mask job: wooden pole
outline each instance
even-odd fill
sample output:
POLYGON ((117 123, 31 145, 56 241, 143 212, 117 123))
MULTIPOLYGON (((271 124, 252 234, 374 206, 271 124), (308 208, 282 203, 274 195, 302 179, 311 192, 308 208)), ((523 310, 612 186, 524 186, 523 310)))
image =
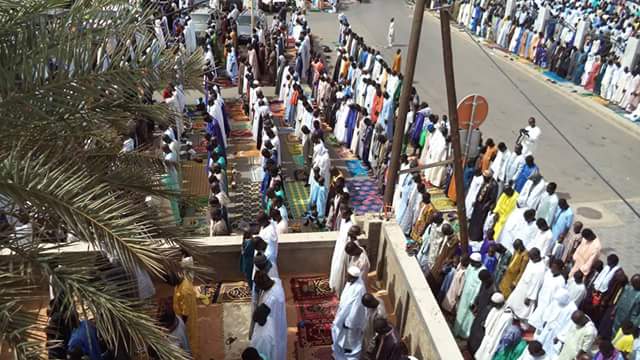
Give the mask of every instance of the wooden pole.
POLYGON ((445 75, 449 117, 451 133, 450 135, 454 156, 454 175, 456 191, 456 202, 458 219, 460 227, 460 231, 459 236, 463 253, 467 255, 468 245, 468 226, 466 217, 464 191, 463 178, 463 160, 460 143, 457 110, 457 103, 454 74, 452 49, 450 27, 450 17, 449 10, 445 8, 441 8, 440 13, 443 59, 445 75))
POLYGON ((407 114, 409 110, 409 103, 413 81, 420 39, 426 0, 416 0, 408 49, 407 62, 405 66, 404 78, 401 90, 399 105, 398 115, 394 125, 394 130, 391 156, 387 176, 384 198, 384 204, 390 208, 392 203, 400 166, 400 160, 404 139, 404 131, 407 114))

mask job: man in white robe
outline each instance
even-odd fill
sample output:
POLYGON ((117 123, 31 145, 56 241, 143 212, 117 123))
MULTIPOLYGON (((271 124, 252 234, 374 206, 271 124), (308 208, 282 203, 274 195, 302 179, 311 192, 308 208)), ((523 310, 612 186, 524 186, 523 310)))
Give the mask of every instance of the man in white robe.
POLYGON ((518 283, 508 299, 506 305, 513 309, 514 314, 518 319, 527 320, 533 310, 538 299, 539 291, 542 285, 546 268, 545 264, 541 257, 540 252, 536 247, 529 251, 529 261, 518 283))
POLYGON ((541 288, 540 289, 535 309, 529 318, 529 324, 535 327, 541 326, 543 314, 551 303, 554 296, 559 290, 566 290, 566 282, 562 273, 563 264, 561 260, 557 259, 550 260, 549 266, 545 272, 541 288))
POLYGON ((329 284, 332 290, 339 294, 342 290, 344 284, 343 281, 343 274, 345 270, 346 254, 344 250, 350 234, 360 233, 361 231, 359 226, 354 226, 351 219, 352 210, 347 205, 343 204, 340 209, 341 215, 340 224, 332 258, 329 279, 329 284))
POLYGON ((276 278, 270 278, 264 271, 258 271, 254 278, 257 294, 257 306, 253 314, 252 321, 252 328, 253 332, 250 334, 251 346, 271 360, 287 360, 287 337, 286 302, 284 290, 280 279, 276 278))
POLYGON ((538 230, 533 240, 526 247, 528 251, 534 247, 538 249, 543 257, 548 256, 551 252, 553 245, 553 240, 552 242, 553 235, 548 225, 544 219, 540 218, 536 220, 536 226, 538 230))
POLYGON ((470 219, 473 211, 473 205, 477 197, 477 195, 481 186, 484 182, 484 178, 481 172, 477 171, 471 182, 465 198, 465 202, 466 212, 467 218, 470 219))
POLYGON ((362 297, 367 292, 361 278, 360 270, 356 267, 350 267, 347 271, 347 283, 340 297, 340 301, 336 316, 333 322, 331 332, 333 343, 332 347, 333 355, 335 360, 355 360, 359 359, 362 352, 362 344, 367 318, 367 313, 365 307, 362 303, 362 297))
MULTIPOLYGON (((427 155, 427 160, 426 164, 430 164, 447 160, 449 144, 447 142, 445 137, 440 129, 436 129, 431 135, 429 141, 429 149, 427 155)), ((438 167, 433 167, 425 170, 425 176, 428 181, 435 186, 438 187, 442 186, 446 172, 446 166, 442 166, 438 167)))
POLYGON ((362 349, 364 353, 369 353, 375 346, 375 335, 374 322, 378 319, 386 319, 387 314, 383 302, 372 294, 366 293, 362 298, 362 304, 364 305, 366 313, 366 322, 364 332, 362 349))
POLYGON ((261 229, 257 236, 262 239, 267 245, 266 249, 264 250, 264 254, 271 263, 272 269, 269 274, 276 277, 280 277, 277 270, 278 238, 277 230, 275 225, 266 214, 262 213, 258 217, 257 221, 261 229))
POLYGON ((537 143, 541 132, 540 128, 536 126, 535 118, 531 117, 528 122, 529 124, 522 132, 522 141, 521 143, 523 148, 522 152, 525 157, 528 155, 534 155, 537 147, 537 143))
POLYGON ((512 310, 508 306, 503 306, 499 308, 492 308, 489 313, 484 323, 485 334, 481 344, 475 354, 475 360, 491 360, 496 351, 503 333, 512 323, 514 318, 512 310))
POLYGON ((536 214, 537 218, 542 218, 546 220, 547 224, 551 225, 557 209, 558 205, 559 199, 555 191, 557 187, 556 183, 551 182, 546 185, 546 191, 542 195, 540 199, 536 214))
POLYGON ((633 76, 628 67, 625 67, 622 72, 615 85, 615 92, 612 101, 617 104, 621 103, 625 95, 625 91, 629 82, 631 82, 633 76))
POLYGON ((440 212, 436 212, 432 217, 432 223, 427 226, 422 238, 422 244, 416 257, 419 264, 424 273, 427 274, 430 267, 434 264, 431 261, 431 250, 434 249, 433 253, 435 254, 439 253, 439 249, 444 240, 444 235, 442 231, 442 227, 444 222, 444 218, 440 212))
POLYGON ((517 201, 518 207, 522 208, 526 208, 535 209, 537 208, 544 193, 545 192, 546 184, 543 178, 538 172, 534 172, 530 177, 525 183, 520 193, 517 201))
POLYGON ((571 321, 560 332, 557 336, 556 348, 561 348, 561 349, 558 355, 554 360, 573 360, 582 351, 589 353, 592 349, 593 342, 596 338, 598 332, 595 326, 589 317, 579 310, 575 310, 571 316, 571 321))
POLYGON ((525 157, 522 153, 522 145, 517 144, 514 148, 514 151, 510 153, 505 162, 504 167, 504 176, 503 181, 505 184, 512 181, 515 181, 525 164, 525 157))
MULTIPOLYGON (((509 155, 511 153, 504 142, 500 142, 497 146, 498 151, 497 152, 495 158, 491 164, 490 168, 493 172, 494 179, 499 182, 499 181, 504 179, 505 165, 509 155)), ((501 191, 498 192, 501 193, 501 191)))
POLYGON ((569 293, 566 289, 561 288, 552 294, 552 301, 544 308, 540 310, 541 316, 532 316, 529 320, 529 325, 536 327, 534 338, 542 344, 545 351, 551 358, 555 357, 557 354, 553 341, 562 329, 570 320, 571 315, 577 308, 575 304, 571 301, 569 293))
MULTIPOLYGON (((360 270, 361 274, 361 279, 363 283, 366 287, 370 265, 369 259, 365 250, 358 242, 355 238, 351 238, 347 243, 345 247, 345 252, 347 256, 347 269, 351 267, 356 267, 360 270)), ((349 235, 355 235, 353 233, 349 235)))
POLYGON ((503 245, 506 249, 512 253, 514 252, 513 244, 516 239, 520 239, 526 247, 530 243, 534 240, 538 230, 535 220, 535 211, 531 209, 519 208, 512 211, 505 223, 498 238, 497 242, 503 245))

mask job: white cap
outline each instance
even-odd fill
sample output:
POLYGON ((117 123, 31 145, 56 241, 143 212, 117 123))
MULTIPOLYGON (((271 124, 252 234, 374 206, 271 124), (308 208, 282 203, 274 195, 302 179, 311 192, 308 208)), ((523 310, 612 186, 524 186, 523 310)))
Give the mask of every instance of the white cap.
POLYGON ((350 266, 347 271, 348 274, 354 277, 358 277, 361 275, 361 271, 358 267, 354 266, 350 266))
POLYGON ((494 303, 499 304, 504 303, 505 300, 503 295, 501 293, 497 292, 491 296, 491 301, 494 303))
POLYGON ((470 255, 470 260, 476 262, 481 262, 482 259, 480 254, 481 253, 475 252, 470 255))

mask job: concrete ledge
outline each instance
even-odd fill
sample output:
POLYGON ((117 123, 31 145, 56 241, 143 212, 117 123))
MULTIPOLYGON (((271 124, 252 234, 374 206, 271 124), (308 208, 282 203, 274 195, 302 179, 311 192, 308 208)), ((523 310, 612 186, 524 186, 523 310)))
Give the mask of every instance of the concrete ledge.
POLYGON ((405 237, 398 225, 393 221, 383 224, 381 243, 378 261, 378 277, 386 287, 393 304, 397 320, 397 328, 409 347, 410 353, 421 359, 463 360, 462 355, 434 296, 415 258, 408 256, 405 250, 405 237))

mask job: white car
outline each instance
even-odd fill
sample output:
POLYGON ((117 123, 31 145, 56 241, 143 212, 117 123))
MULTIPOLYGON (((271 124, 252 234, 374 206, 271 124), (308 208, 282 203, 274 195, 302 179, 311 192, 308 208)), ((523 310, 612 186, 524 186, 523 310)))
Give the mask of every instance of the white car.
POLYGON ((259 6, 262 10, 270 12, 274 12, 287 5, 287 0, 259 0, 259 6))

